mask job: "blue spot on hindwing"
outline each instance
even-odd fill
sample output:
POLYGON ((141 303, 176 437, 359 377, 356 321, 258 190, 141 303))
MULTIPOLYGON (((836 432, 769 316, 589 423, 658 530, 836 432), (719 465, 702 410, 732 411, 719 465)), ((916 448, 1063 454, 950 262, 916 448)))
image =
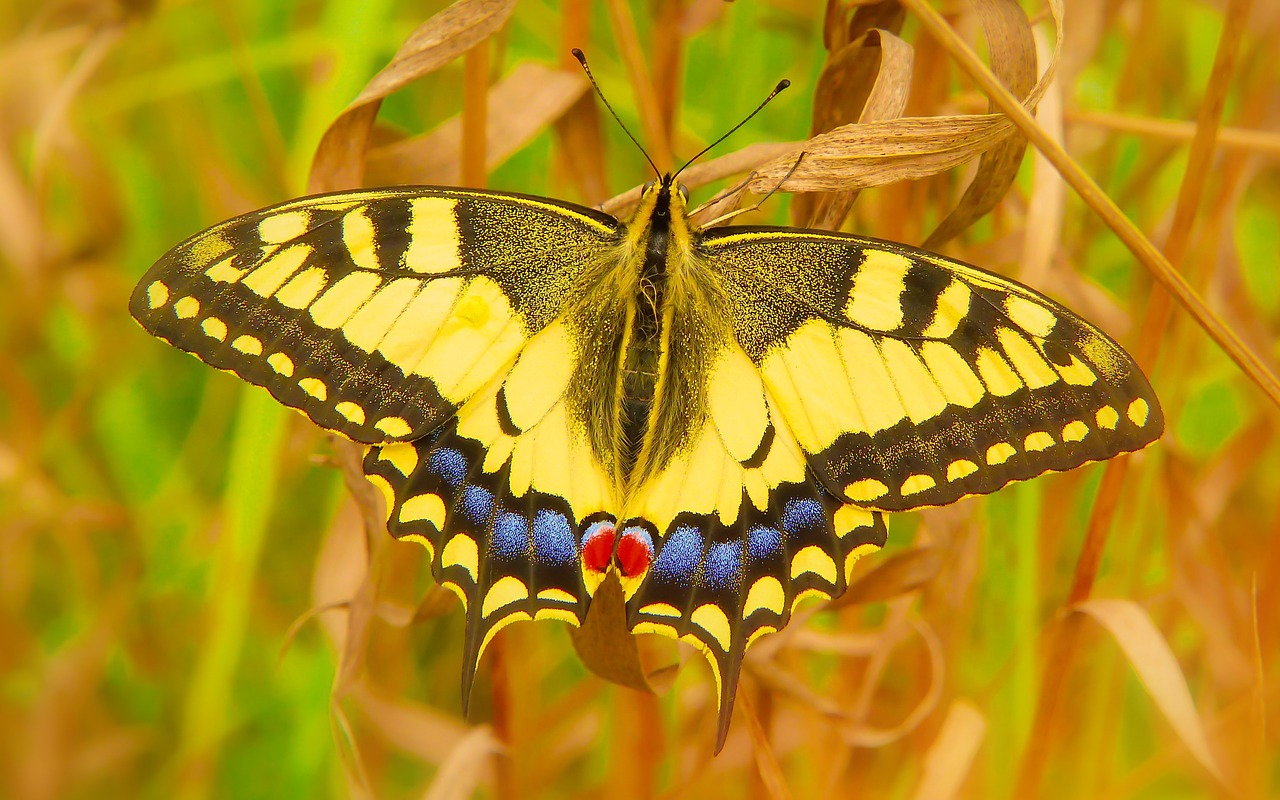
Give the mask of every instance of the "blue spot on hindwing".
POLYGON ((459 507, 463 515, 472 523, 476 525, 481 525, 487 521, 494 511, 494 495, 482 487, 475 485, 468 485, 462 490, 459 502, 459 507))
POLYGON ((687 586, 692 584, 702 557, 703 539, 698 529, 690 526, 680 526, 667 535, 652 568, 653 573, 661 580, 687 586))
POLYGON ((812 499, 792 499, 786 502, 781 518, 781 527, 788 534, 795 534, 803 530, 821 527, 824 522, 825 514, 821 503, 812 499))
POLYGON ((438 476, 449 488, 456 488, 464 481, 467 466, 465 458, 459 451, 448 447, 437 449, 431 452, 428 464, 429 471, 438 476))
POLYGON ((755 561, 768 558, 777 553, 781 547, 781 533, 775 528, 758 525, 750 529, 748 533, 748 554, 751 560, 755 561))
POLYGON ((577 554, 574 534, 568 519, 563 514, 547 509, 542 509, 536 513, 533 525, 533 535, 535 559, 540 562, 560 566, 573 562, 577 554))
POLYGON ((530 535, 528 522, 523 516, 505 511, 499 513, 494 521, 492 537, 492 549, 501 558, 508 560, 517 560, 527 558, 529 553, 530 535))
POLYGON ((705 558, 703 575, 706 586, 714 591, 737 586, 741 579, 743 546, 740 540, 713 544, 709 547, 705 558))

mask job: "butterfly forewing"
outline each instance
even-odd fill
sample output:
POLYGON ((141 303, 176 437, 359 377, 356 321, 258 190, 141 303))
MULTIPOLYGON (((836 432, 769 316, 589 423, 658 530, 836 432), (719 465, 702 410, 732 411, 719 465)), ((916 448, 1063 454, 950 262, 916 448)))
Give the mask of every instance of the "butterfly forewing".
POLYGON ((830 491, 850 502, 886 511, 949 503, 967 495, 991 492, 1009 482, 1139 449, 1159 437, 1164 423, 1152 388, 1129 356, 1102 332, 1050 300, 1012 281, 933 254, 876 240, 810 231, 729 228, 707 234, 703 250, 727 287, 735 334, 756 367, 815 471, 830 491))
POLYGON ((618 221, 586 209, 523 196, 418 187, 345 193, 302 199, 230 220, 196 236, 164 255, 140 282, 129 304, 134 317, 150 332, 216 366, 269 389, 278 400, 307 414, 319 425, 365 443, 411 440, 439 425, 515 357, 527 338, 554 318, 576 276, 611 248, 618 221))

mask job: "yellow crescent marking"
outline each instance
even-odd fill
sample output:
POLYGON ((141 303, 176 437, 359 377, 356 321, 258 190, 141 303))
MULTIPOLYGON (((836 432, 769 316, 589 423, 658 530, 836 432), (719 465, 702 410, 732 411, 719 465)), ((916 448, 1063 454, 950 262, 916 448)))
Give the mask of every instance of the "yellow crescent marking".
POLYGON ((366 475, 367 480, 379 491, 384 500, 384 509, 388 520, 395 504, 395 498, 394 491, 388 482, 381 475, 366 475))
POLYGON ((780 582, 775 577, 766 575, 759 578, 752 585, 747 595, 742 614, 744 619, 749 617, 758 610, 766 610, 778 615, 782 615, 785 608, 785 592, 780 582))
POLYGON ((869 510, 854 505, 844 504, 836 512, 833 519, 833 524, 838 535, 842 537, 857 529, 874 527, 875 521, 874 514, 869 510))
POLYGON ((390 463, 403 475, 407 477, 415 470, 418 464, 418 455, 415 447, 409 443, 401 443, 384 447, 378 459, 390 463))
POLYGON ((351 401, 344 401, 337 404, 334 409, 338 413, 344 417, 350 422, 356 425, 363 425, 366 418, 365 412, 361 406, 351 401))
POLYGON ((646 620, 637 623, 631 630, 632 634, 649 633, 654 633, 664 635, 673 638, 678 638, 676 630, 673 626, 646 620))
POLYGON ((790 569, 790 575, 793 580, 803 574, 812 573, 835 585, 837 578, 836 565, 830 556, 817 545, 811 545, 802 549, 792 557, 790 569))
POLYGON ((1089 432, 1088 426, 1082 421, 1077 420, 1069 423, 1062 430, 1061 438, 1065 441, 1083 441, 1089 432))
POLYGON ((478 552, 476 543, 470 536, 464 533, 458 533, 451 538, 443 549, 441 560, 441 569, 453 566, 460 566, 469 574, 472 580, 476 580, 478 572, 478 552))
POLYGON ((935 479, 929 475, 917 474, 908 477, 902 484, 900 488, 900 494, 905 496, 922 492, 935 487, 936 483, 935 479))
POLYGON ((453 592, 461 602, 464 612, 468 609, 469 605, 468 599, 465 590, 459 585, 452 581, 443 581, 441 585, 453 592))
POLYGON ((169 295, 169 289, 162 281, 156 281, 148 286, 147 295, 149 308, 154 309, 161 307, 168 301, 169 295))
POLYGON ((277 373, 285 377, 292 377, 294 370, 294 365, 291 359, 285 353, 277 352, 269 356, 266 360, 269 366, 277 373))
POLYGON ((482 604, 482 617, 489 617, 494 611, 513 603, 529 599, 528 588, 525 583, 512 576, 505 576, 492 585, 486 594, 482 604))
MULTIPOLYGON (((574 595, 560 588, 551 587, 539 591, 537 595, 537 599, 543 601, 551 601, 578 604, 578 599, 574 595)), ((576 615, 574 619, 576 622, 576 615)))
POLYGON ((389 436, 397 438, 407 436, 413 431, 408 424, 403 418, 396 416, 389 416, 381 419, 373 426, 389 436))
POLYGON ((428 554, 428 561, 434 560, 434 547, 426 537, 420 534, 411 533, 399 536, 399 541, 410 542, 419 544, 425 548, 428 554))
MULTIPOLYGON (((445 521, 446 509, 442 499, 435 493, 425 493, 408 498, 402 505, 398 516, 399 522, 406 523, 416 521, 426 521, 435 526, 437 530, 443 530, 445 521)), ((459 538, 469 540, 466 536, 452 538, 451 543, 459 538)), ((474 542, 471 549, 474 551, 474 542)))
POLYGON ((262 345, 261 340, 253 336, 247 335, 240 335, 232 343, 232 348, 249 355, 261 355, 262 351, 262 345))
POLYGON ((956 481, 964 478, 978 470, 978 466, 971 461, 962 459, 951 462, 947 469, 946 479, 949 481, 956 481))
POLYGON ((318 379, 314 378, 304 378, 299 381, 299 387, 307 394, 320 401, 325 401, 327 397, 327 389, 324 383, 318 379))
POLYGON ((722 651, 726 651, 730 648, 731 636, 731 629, 729 621, 724 611, 717 605, 710 603, 699 606, 690 616, 690 621, 708 633, 716 642, 722 651))
POLYGON ((803 591, 793 598, 791 605, 791 613, 794 614, 795 610, 802 602, 811 598, 816 598, 826 600, 831 598, 830 594, 817 588, 810 588, 803 591))
POLYGON ((680 617, 681 613, 678 609, 671 605, 666 603, 652 603, 639 608, 640 613, 658 616, 671 617, 680 617))
POLYGON ((852 576, 854 568, 858 560, 865 555, 877 551, 881 549, 879 545, 871 543, 863 543, 852 549, 845 557, 845 570, 846 586, 852 583, 852 576))
POLYGON ((1119 419, 1119 415, 1115 409, 1109 405, 1101 408, 1096 412, 1095 419, 1099 428, 1110 430, 1114 430, 1119 419))
POLYGON ((187 296, 178 300, 174 305, 174 311, 177 317, 181 319, 187 319, 195 317, 199 313, 200 303, 195 297, 187 296))
POLYGON ((1024 444, 1024 449, 1030 452, 1042 451, 1054 446, 1055 442, 1051 435, 1046 432, 1040 431, 1036 431, 1025 437, 1024 444))
POLYGON ((1138 398, 1131 402, 1127 410, 1127 416, 1134 425, 1141 427, 1146 423, 1149 413, 1149 406, 1145 400, 1138 398))
POLYGON ((220 319, 213 317, 209 317, 202 321, 201 328, 204 333, 209 336, 220 341, 224 341, 227 335, 228 331, 226 324, 220 319))
POLYGON ((753 631, 748 637, 746 641, 745 649, 750 647, 757 639, 767 634, 777 632, 777 628, 772 626, 764 625, 753 631))
POLYGON ((538 610, 535 614, 534 619, 539 621, 546 620, 555 620, 567 622, 575 626, 575 627, 581 624, 575 612, 569 609, 557 607, 546 607, 538 610))
POLYGON ((888 487, 881 481, 874 479, 864 479, 848 484, 845 488, 845 494, 851 500, 857 502, 864 502, 874 500, 888 493, 888 487))
POLYGON ((986 454, 986 460, 989 465, 997 465, 1003 463, 1016 454, 1016 450, 1009 444, 1005 442, 999 442, 989 447, 986 454))

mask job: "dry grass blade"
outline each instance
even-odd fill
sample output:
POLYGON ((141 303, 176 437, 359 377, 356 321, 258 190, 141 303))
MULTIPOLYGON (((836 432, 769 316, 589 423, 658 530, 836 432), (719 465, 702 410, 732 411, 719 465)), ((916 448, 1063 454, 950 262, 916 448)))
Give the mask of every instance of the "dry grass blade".
POLYGON ((424 796, 424 800, 462 800, 471 797, 484 778, 492 756, 500 752, 502 746, 488 726, 478 726, 465 735, 456 745, 442 764, 429 789, 424 796))
MULTIPOLYGON (((538 133, 561 118, 590 88, 583 74, 554 69, 534 62, 525 62, 489 90, 487 99, 486 154, 485 168, 491 171, 529 143, 538 133)), ((427 134, 372 148, 368 155, 367 180, 372 184, 457 184, 461 179, 461 168, 457 155, 461 148, 463 136, 461 118, 456 117, 445 122, 427 134)))
POLYGON ((774 800, 790 800, 792 796, 775 753, 761 724, 751 697, 751 692, 741 691, 738 697, 738 706, 743 712, 742 717, 746 723, 751 740, 757 771, 768 794, 774 800))
POLYGON ((931 176, 966 163, 997 144, 1012 132, 1014 126, 1002 115, 960 115, 917 118, 905 118, 845 126, 813 138, 758 169, 746 188, 760 195, 774 189, 791 172, 782 188, 791 192, 828 192, 854 190, 931 176), (800 151, 804 156, 798 167, 792 172, 800 151))
MULTIPOLYGON (((1065 151, 1037 126, 1033 118, 982 63, 978 57, 926 0, 903 0, 932 35, 940 40, 969 76, 973 78, 1019 130, 1048 158, 1082 199, 1093 209, 1162 285, 1173 294, 1206 332, 1223 350, 1276 405, 1280 407, 1280 381, 1268 365, 1263 362, 1207 304, 1152 243, 1101 188, 1065 151)), ((1049 0, 1057 18, 1061 17, 1059 0, 1049 0)))
POLYGON ((1144 609, 1131 601, 1115 599, 1097 599, 1078 604, 1073 609, 1094 619, 1108 631, 1118 644, 1155 703, 1194 758, 1220 782, 1224 782, 1223 775, 1210 749, 1204 727, 1190 694, 1185 677, 1171 649, 1144 609))
POLYGON ((980 710, 967 700, 955 699, 951 704, 941 728, 924 758, 922 776, 913 795, 914 800, 945 800, 957 796, 971 768, 986 733, 987 722, 980 710))
POLYGON ((439 68, 489 37, 505 23, 514 9, 515 0, 459 0, 418 27, 401 47, 388 65, 372 78, 357 98, 326 130, 313 158, 308 188, 312 193, 357 187, 363 183, 365 156, 374 122, 382 99, 412 81, 439 68))
MULTIPOLYGON (((440 765, 452 757, 456 743, 472 729, 459 719, 430 707, 387 696, 364 680, 353 686, 350 695, 363 719, 380 738, 397 750, 429 764, 440 765)), ((489 781, 491 776, 485 775, 484 780, 489 781)))
MULTIPOLYGON (((1030 24, 1021 6, 1014 0, 972 0, 971 4, 979 14, 990 53, 991 68, 1016 97, 1029 96, 1036 79, 1036 49, 1030 24)), ((935 249, 961 232, 995 206, 1011 187, 1020 165, 1027 145, 1026 137, 1015 134, 981 155, 977 171, 958 204, 925 241, 923 247, 935 249)), ((1045 75, 1052 75, 1057 65, 1051 61, 1045 75)), ((997 110, 993 103, 988 111, 997 110)))

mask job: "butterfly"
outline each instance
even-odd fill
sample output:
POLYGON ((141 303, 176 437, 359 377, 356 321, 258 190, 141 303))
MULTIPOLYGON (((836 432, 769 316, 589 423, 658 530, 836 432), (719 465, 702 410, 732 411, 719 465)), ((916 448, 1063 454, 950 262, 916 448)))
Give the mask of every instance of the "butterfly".
POLYGON ((466 611, 464 699, 485 646, 502 627, 518 620, 584 621, 593 595, 607 578, 620 581, 630 631, 659 633, 690 643, 706 655, 718 690, 718 748, 726 737, 743 654, 760 636, 784 628, 800 600, 843 594, 857 560, 886 542, 885 513, 946 504, 1020 480, 1139 449, 1161 436, 1164 418, 1152 387, 1131 358, 1103 332, 1028 286, 921 249, 842 233, 782 227, 699 227, 690 220, 685 190, 670 172, 647 185, 630 219, 536 196, 435 186, 380 188, 307 197, 246 214, 198 233, 159 258, 133 291, 129 310, 148 332, 267 391, 320 426, 367 446, 363 470, 384 495, 389 533, 427 548, 436 580, 456 594, 466 611))

